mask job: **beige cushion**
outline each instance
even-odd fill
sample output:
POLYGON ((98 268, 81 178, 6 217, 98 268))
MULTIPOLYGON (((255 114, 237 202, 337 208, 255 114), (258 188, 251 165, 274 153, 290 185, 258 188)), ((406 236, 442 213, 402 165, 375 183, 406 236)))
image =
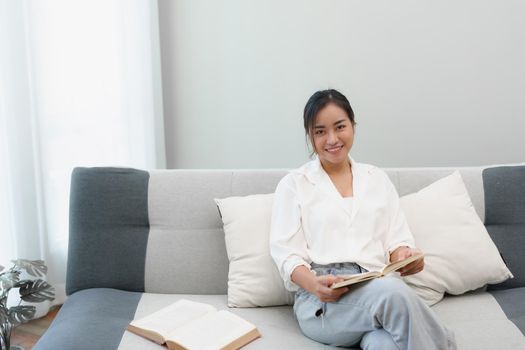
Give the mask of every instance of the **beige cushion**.
POLYGON ((459 172, 456 171, 450 175, 435 182, 416 193, 405 196, 400 199, 402 208, 415 239, 417 247, 423 250, 425 254, 425 267, 423 271, 417 274, 405 277, 405 281, 416 290, 417 294, 430 305, 434 304, 441 300, 445 292, 457 295, 479 288, 487 284, 498 283, 512 276, 502 259, 495 245, 492 241, 485 227, 476 213, 459 172))
POLYGON ((273 194, 265 194, 263 195, 251 195, 244 197, 231 197, 224 199, 215 199, 220 211, 224 227, 226 247, 229 261, 230 261, 228 279, 228 307, 248 307, 285 305, 293 303, 293 294, 286 290, 277 268, 270 255, 269 248, 269 236, 273 194))

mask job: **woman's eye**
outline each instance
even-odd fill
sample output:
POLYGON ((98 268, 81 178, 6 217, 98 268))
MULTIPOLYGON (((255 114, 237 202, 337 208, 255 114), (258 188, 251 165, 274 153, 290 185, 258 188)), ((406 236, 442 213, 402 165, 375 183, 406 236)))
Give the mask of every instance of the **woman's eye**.
POLYGON ((320 135, 324 133, 324 130, 316 130, 315 133, 315 135, 320 135))
POLYGON ((342 125, 338 125, 337 128, 338 129, 340 130, 345 128, 347 126, 343 124, 342 125))

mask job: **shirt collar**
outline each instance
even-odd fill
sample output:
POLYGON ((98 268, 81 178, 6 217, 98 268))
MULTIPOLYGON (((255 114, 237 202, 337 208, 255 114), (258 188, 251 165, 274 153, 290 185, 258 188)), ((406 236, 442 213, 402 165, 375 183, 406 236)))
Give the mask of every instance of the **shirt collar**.
MULTIPOLYGON (((292 171, 304 175, 311 183, 316 184, 320 183, 324 177, 328 176, 328 175, 322 166, 321 162, 318 156, 315 156, 315 158, 298 169, 292 171)), ((348 161, 351 163, 352 173, 354 177, 358 176, 359 170, 359 166, 357 162, 348 154, 348 161)))

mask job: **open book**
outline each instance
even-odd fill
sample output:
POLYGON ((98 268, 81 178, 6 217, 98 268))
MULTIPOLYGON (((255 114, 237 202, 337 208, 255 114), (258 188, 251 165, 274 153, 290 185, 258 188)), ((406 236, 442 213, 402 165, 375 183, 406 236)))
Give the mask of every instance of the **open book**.
POLYGON ((230 312, 223 310, 219 311, 210 305, 182 299, 166 307, 143 318, 131 322, 127 329, 132 332, 160 344, 165 344, 171 350, 197 349, 202 350, 222 349, 229 350, 238 349, 261 336, 254 325, 230 312))
POLYGON ((416 254, 418 255, 411 256, 406 259, 388 264, 380 271, 372 271, 358 274, 348 275, 338 275, 338 277, 342 277, 346 280, 332 284, 331 288, 335 289, 358 283, 384 276, 394 271, 396 271, 417 260, 423 257, 423 254, 416 254))

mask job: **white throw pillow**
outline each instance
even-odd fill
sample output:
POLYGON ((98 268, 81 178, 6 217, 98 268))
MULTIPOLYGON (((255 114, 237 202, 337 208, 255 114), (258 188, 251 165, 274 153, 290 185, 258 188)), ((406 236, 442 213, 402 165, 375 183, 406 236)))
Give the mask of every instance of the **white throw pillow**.
POLYGON ((228 280, 228 307, 249 307, 283 305, 293 304, 293 294, 285 289, 283 281, 273 260, 270 255, 269 246, 269 237, 272 207, 273 203, 273 194, 265 194, 263 195, 251 195, 243 197, 231 197, 223 199, 215 199, 220 211, 224 227, 226 247, 228 256, 230 262, 228 280))
POLYGON ((496 247, 475 210, 459 172, 456 171, 450 175, 437 181, 416 193, 405 196, 399 200, 415 240, 416 246, 425 253, 425 267, 423 271, 417 274, 403 278, 427 304, 433 305, 442 299, 445 292, 456 295, 482 287, 487 284, 499 283, 513 276, 502 259, 496 247))

